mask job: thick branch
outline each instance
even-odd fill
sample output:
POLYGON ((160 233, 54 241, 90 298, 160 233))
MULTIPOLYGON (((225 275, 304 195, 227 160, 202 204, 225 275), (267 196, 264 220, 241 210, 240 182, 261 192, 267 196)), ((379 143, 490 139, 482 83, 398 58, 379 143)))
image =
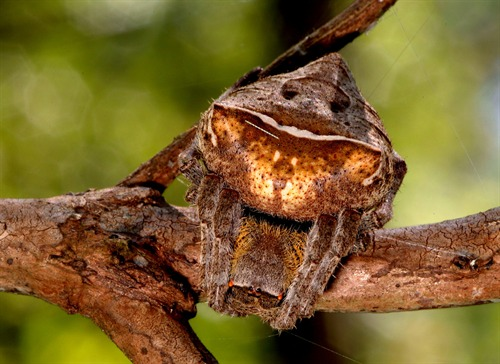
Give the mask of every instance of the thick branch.
POLYGON ((500 299, 500 208, 497 208, 463 218, 426 225, 394 229, 379 229, 366 238, 366 249, 357 255, 352 255, 345 266, 338 273, 334 282, 324 295, 316 308, 328 311, 356 312, 361 311, 382 312, 471 305, 490 302, 500 299))
POLYGON ((190 329, 187 319, 195 314, 196 295, 185 278, 175 271, 182 271, 188 278, 196 274, 197 251, 191 247, 199 241, 192 220, 165 204, 158 192, 144 188, 116 188, 77 195, 66 195, 44 200, 0 200, 0 290, 36 296, 59 306, 70 313, 79 313, 89 317, 110 336, 126 355, 136 363, 185 362, 216 362, 190 329))
MULTIPOLYGON (((135 363, 147 363, 171 359, 176 362, 214 362, 213 358, 193 334, 185 318, 195 314, 194 304, 200 292, 199 267, 199 223, 192 208, 176 208, 165 204, 159 192, 152 189, 116 187, 77 195, 66 195, 44 200, 0 200, 0 286, 2 290, 35 296, 58 305, 70 313, 80 313, 93 319, 135 363)), ((365 249, 349 257, 337 274, 337 278, 318 304, 317 309, 329 311, 372 311, 381 312, 467 305, 490 302, 500 297, 500 207, 461 219, 435 224, 398 229, 375 231, 364 239, 365 249)))

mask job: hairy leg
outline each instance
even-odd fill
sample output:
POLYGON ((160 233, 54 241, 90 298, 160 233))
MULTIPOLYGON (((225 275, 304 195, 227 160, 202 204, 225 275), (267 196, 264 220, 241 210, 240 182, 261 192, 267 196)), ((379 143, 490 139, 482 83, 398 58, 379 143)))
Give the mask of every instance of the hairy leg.
POLYGON ((384 200, 380 206, 371 214, 367 223, 364 223, 368 229, 380 228, 388 222, 392 217, 393 204, 394 198, 400 187, 407 170, 406 164, 403 159, 396 154, 396 158, 394 166, 394 180, 389 192, 384 200))
POLYGON ((210 274, 210 284, 215 286, 214 297, 208 302, 213 308, 221 312, 233 313, 231 309, 226 305, 225 296, 229 287, 230 274, 235 242, 239 231, 242 209, 239 199, 239 195, 236 191, 229 189, 222 189, 219 199, 219 203, 214 216, 214 220, 215 240, 216 242, 214 251, 212 252, 213 270, 210 274))
POLYGON ((209 174, 202 179, 198 192, 197 202, 201 225, 202 253, 202 262, 204 266, 203 281, 209 305, 220 312, 232 313, 225 303, 225 295, 228 289, 228 285, 234 244, 239 228, 239 222, 241 215, 241 205, 239 201, 239 195, 236 191, 222 187, 223 185, 221 178, 215 175, 209 174))
POLYGON ((201 252, 201 261, 203 265, 202 278, 206 295, 213 298, 213 284, 210 284, 210 276, 213 272, 215 268, 214 256, 214 252, 216 248, 216 241, 213 216, 218 205, 220 192, 222 189, 222 181, 217 175, 207 175, 201 181, 198 192, 197 205, 200 222, 202 247, 201 252))
POLYGON ((317 219, 310 232, 307 240, 304 260, 295 279, 290 286, 283 302, 275 318, 270 322, 275 329, 289 329, 293 328, 297 319, 309 317, 314 313, 314 305, 319 297, 324 291, 329 280, 342 257, 346 256, 355 242, 362 214, 353 210, 345 210, 336 216, 322 215, 317 219))

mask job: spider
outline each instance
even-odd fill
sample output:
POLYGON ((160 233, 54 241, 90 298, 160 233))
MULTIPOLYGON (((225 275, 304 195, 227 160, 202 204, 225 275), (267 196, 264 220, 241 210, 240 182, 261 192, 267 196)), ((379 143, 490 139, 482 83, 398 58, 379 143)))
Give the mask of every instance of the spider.
POLYGON ((201 227, 203 283, 209 305, 219 312, 234 315, 258 314, 275 329, 284 330, 293 328, 298 319, 310 317, 314 311, 314 306, 342 258, 349 254, 356 245, 357 236, 371 229, 380 227, 391 218, 393 200, 406 172, 406 164, 394 150, 377 113, 362 97, 346 64, 338 53, 331 53, 295 71, 264 78, 242 86, 235 85, 214 102, 201 118, 194 144, 181 156, 183 173, 193 183, 185 198, 197 206, 201 227))

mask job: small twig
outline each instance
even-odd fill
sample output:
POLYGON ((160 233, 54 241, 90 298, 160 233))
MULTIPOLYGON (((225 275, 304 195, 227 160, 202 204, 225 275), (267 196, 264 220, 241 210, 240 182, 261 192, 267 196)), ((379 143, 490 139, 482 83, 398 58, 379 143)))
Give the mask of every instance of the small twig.
POLYGON ((292 71, 329 53, 338 51, 357 37, 372 27, 375 22, 398 0, 357 0, 340 14, 293 46, 286 51, 265 68, 260 75, 260 78, 281 73, 292 71))
POLYGON ((149 160, 141 165, 133 172, 123 180, 116 185, 122 187, 137 187, 135 186, 149 187, 157 190, 163 192, 168 185, 174 181, 179 174, 179 167, 178 155, 192 143, 196 133, 196 125, 176 138, 172 143, 159 152, 149 160))

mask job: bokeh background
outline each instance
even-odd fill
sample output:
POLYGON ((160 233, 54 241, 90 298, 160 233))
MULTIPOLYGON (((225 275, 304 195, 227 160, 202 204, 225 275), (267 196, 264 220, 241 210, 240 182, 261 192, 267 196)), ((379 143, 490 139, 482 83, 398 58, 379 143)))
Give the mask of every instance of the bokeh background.
MULTIPOLYGON (((37 198, 112 186, 169 143, 174 137, 193 125, 214 98, 252 67, 267 64, 292 43, 346 6, 346 2, 333 0, 304 2, 272 0, 225 1, 221 0, 135 0, 1 0, 0 7, 0 198, 37 198)), ((375 27, 341 52, 350 66, 363 94, 379 112, 398 152, 405 158, 410 169, 395 203, 395 215, 390 227, 436 222, 482 211, 500 205, 500 120, 500 2, 496 0, 467 1, 453 0, 400 0, 375 27)), ((498 304, 462 308, 387 314, 318 314, 312 319, 301 322, 297 330, 278 335, 256 318, 231 318, 221 316, 199 303, 199 315, 191 322, 197 334, 222 363, 353 363, 500 363, 500 308, 498 304)), ((0 363, 128 363, 127 359, 91 321, 79 316, 70 316, 58 308, 31 297, 0 293, 0 363)), ((185 186, 178 181, 164 194, 170 203, 182 205, 185 186)))

